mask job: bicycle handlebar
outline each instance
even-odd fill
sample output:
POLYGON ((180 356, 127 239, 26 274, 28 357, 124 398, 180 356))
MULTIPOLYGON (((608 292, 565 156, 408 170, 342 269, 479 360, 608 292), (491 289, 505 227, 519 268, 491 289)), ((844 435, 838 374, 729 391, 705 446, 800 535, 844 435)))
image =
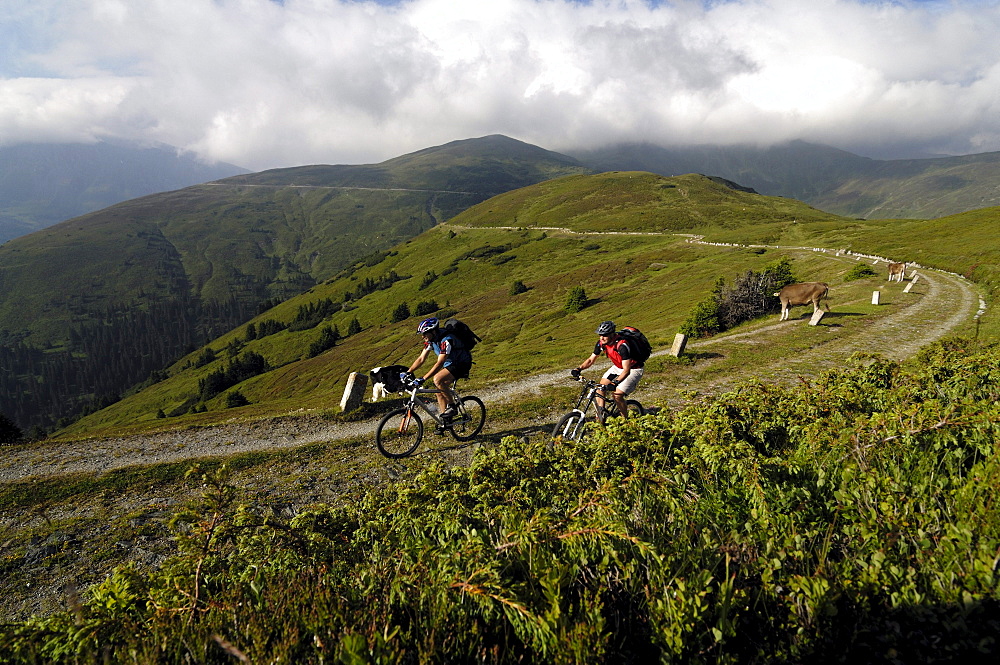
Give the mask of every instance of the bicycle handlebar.
POLYGON ((615 387, 611 384, 602 384, 598 381, 586 378, 582 376, 576 377, 570 376, 571 380, 587 384, 588 389, 589 388, 599 387, 604 392, 615 387))

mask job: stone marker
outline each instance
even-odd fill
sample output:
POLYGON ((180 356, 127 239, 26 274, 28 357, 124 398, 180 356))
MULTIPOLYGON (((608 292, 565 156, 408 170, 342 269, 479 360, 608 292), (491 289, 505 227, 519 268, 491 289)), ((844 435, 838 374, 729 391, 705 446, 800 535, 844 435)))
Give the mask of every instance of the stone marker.
POLYGON ((817 309, 813 314, 809 322, 809 325, 816 326, 820 321, 823 317, 825 313, 823 309, 817 309))
POLYGON ((919 274, 915 273, 917 272, 912 272, 911 275, 911 283, 915 283, 917 282, 919 278, 919 274))
POLYGON ((880 301, 880 291, 875 291, 873 292, 872 299, 871 303, 874 305, 879 305, 880 301))
POLYGON ((687 336, 681 333, 676 333, 670 352, 671 356, 679 357, 684 351, 687 340, 687 336))
POLYGON ((340 405, 342 411, 346 412, 351 411, 359 407, 363 400, 368 380, 368 376, 364 373, 352 372, 349 376, 340 405))
POLYGON ((907 284, 908 285, 904 288, 903 292, 906 293, 910 292, 911 289, 914 284, 913 280, 907 284))

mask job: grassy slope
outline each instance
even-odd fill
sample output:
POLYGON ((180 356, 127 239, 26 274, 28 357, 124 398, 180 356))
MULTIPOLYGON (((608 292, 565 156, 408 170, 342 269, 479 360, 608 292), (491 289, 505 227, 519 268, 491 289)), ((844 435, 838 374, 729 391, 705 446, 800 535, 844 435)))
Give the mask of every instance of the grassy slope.
POLYGON ((585 169, 571 159, 504 137, 488 137, 431 148, 372 166, 315 166, 268 171, 136 199, 61 224, 0 246, 0 330, 32 331, 35 344, 59 343, 68 336, 69 324, 92 319, 115 302, 140 306, 149 299, 176 298, 191 292, 206 299, 244 298, 252 303, 271 297, 285 298, 327 278, 364 255, 396 245, 498 191, 529 184, 556 175, 581 172, 585 169))
POLYGON ((986 153, 978 155, 918 160, 901 160, 882 162, 870 173, 846 180, 830 190, 810 200, 812 204, 827 210, 835 210, 865 218, 911 217, 933 218, 951 214, 958 210, 967 210, 1000 205, 1000 193, 996 184, 1000 171, 1000 153, 986 153))
MULTIPOLYGON (((377 266, 358 265, 354 271, 314 287, 310 292, 279 305, 257 318, 290 321, 301 305, 327 298, 338 301, 362 279, 379 277, 391 270, 411 277, 353 303, 358 307, 329 318, 343 333, 355 315, 365 330, 316 358, 304 358, 319 329, 278 334, 248 343, 244 350, 259 352, 277 369, 241 384, 240 390, 254 404, 238 412, 243 415, 272 416, 304 409, 329 409, 338 404, 347 374, 380 365, 409 360, 416 355, 415 319, 390 324, 390 315, 398 304, 433 300, 446 308, 457 310, 487 341, 478 354, 472 387, 574 364, 589 352, 595 321, 610 318, 642 327, 659 347, 667 346, 693 306, 710 292, 718 276, 730 277, 777 260, 781 253, 693 246, 675 233, 697 233, 770 219, 815 219, 832 223, 835 218, 793 201, 736 192, 697 175, 669 179, 640 173, 616 173, 585 177, 572 176, 499 196, 405 243, 377 266), (564 306, 569 288, 582 284, 594 304, 578 314, 565 314, 564 306), (648 235, 593 235, 527 228, 533 223, 604 232, 628 228, 648 235), (482 258, 462 257, 477 249, 510 245, 508 252, 482 258), (515 297, 508 296, 512 281, 521 279, 531 290, 515 297), (419 289, 426 272, 442 275, 425 289, 419 289), (507 225, 515 216, 524 228, 488 228, 507 225)), ((67 430, 68 435, 218 422, 235 414, 222 408, 223 395, 208 402, 209 412, 165 420, 154 418, 158 408, 167 413, 182 409, 197 393, 198 380, 224 366, 225 358, 198 369, 189 367, 198 351, 171 368, 171 378, 84 419, 67 430)), ((804 275, 838 283, 845 268, 804 254, 794 265, 804 275)), ((245 337, 244 327, 215 340, 210 346, 219 354, 233 340, 245 337)))
MULTIPOLYGON (((919 264, 960 274, 978 283, 988 302, 995 302, 1000 293, 1000 208, 986 208, 932 220, 852 220, 846 223, 833 223, 822 221, 804 221, 792 224, 778 223, 730 230, 709 234, 710 238, 726 242, 756 243, 761 242, 784 245, 804 245, 847 249, 919 264)), ((991 307, 981 318, 981 333, 990 337, 1000 336, 1000 318, 991 307)))

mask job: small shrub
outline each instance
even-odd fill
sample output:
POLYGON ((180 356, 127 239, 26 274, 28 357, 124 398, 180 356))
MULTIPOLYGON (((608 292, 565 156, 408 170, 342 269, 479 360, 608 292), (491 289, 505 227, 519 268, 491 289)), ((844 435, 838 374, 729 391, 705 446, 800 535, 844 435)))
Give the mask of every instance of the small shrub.
POLYGON ((320 331, 319 337, 310 345, 309 352, 309 358, 314 357, 335 346, 340 338, 340 332, 336 326, 324 326, 320 331))
POLYGON ((249 401, 239 390, 235 390, 226 395, 226 408, 234 408, 249 405, 249 401))
POLYGON ((418 303, 415 308, 414 313, 415 315, 420 316, 431 314, 439 310, 440 308, 437 302, 433 300, 429 301, 423 301, 418 303))
POLYGON ((679 331, 689 337, 696 338, 709 336, 717 333, 721 330, 718 317, 719 307, 717 300, 713 297, 699 303, 680 327, 679 331))
POLYGON ((528 287, 520 280, 515 280, 512 284, 509 291, 509 295, 514 296, 529 291, 528 287))
POLYGON ((358 317, 354 317, 348 325, 347 334, 349 336, 356 334, 361 332, 362 328, 357 318, 358 317))
POLYGON ((580 311, 586 307, 588 303, 588 299, 585 290, 582 286, 578 285, 570 289, 567 298, 565 306, 565 311, 569 313, 575 313, 580 311))
POLYGON ((405 303, 400 303, 394 310, 391 317, 391 322, 396 323, 405 320, 411 316, 409 306, 405 303))
POLYGON ((876 271, 868 264, 860 264, 860 263, 853 266, 844 277, 845 281, 853 281, 870 277, 877 275, 876 271))

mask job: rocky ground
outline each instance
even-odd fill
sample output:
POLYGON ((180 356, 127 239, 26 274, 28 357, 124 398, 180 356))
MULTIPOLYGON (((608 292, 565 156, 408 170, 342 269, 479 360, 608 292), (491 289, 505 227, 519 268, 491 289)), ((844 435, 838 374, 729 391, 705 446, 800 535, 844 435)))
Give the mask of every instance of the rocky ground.
MULTIPOLYGON (((303 504, 334 501, 356 487, 393 478, 432 458, 455 464, 465 463, 477 446, 506 434, 544 436, 558 412, 516 422, 497 423, 491 419, 489 433, 480 443, 464 444, 431 436, 412 461, 390 462, 379 456, 372 443, 376 419, 352 424, 308 416, 182 430, 149 435, 11 447, 0 458, 0 483, 23 488, 52 477, 66 478, 195 459, 316 446, 310 453, 277 462, 273 469, 259 464, 235 476, 258 502, 278 515, 290 516, 303 504)), ((85 501, 52 500, 29 514, 0 513, 0 616, 11 620, 64 607, 76 590, 101 579, 116 565, 129 560, 141 567, 155 566, 173 550, 165 521, 178 504, 198 494, 195 484, 181 490, 174 485, 145 481, 117 492, 106 488, 85 501)), ((837 365, 855 351, 871 351, 899 360, 971 321, 984 306, 969 282, 952 274, 921 270, 921 294, 862 335, 846 335, 840 325, 827 326, 828 341, 814 349, 755 369, 753 374, 777 381, 794 381, 799 374, 837 365)), ((784 327, 808 324, 806 318, 795 318, 742 333, 691 342, 686 351, 707 354, 731 345, 779 343, 784 327)), ((567 371, 560 370, 477 392, 488 406, 539 393, 549 386, 567 384, 567 371)), ((665 387, 645 386, 640 398, 649 404, 676 396, 678 387, 709 395, 735 386, 745 375, 699 381, 692 375, 690 384, 665 387)))

